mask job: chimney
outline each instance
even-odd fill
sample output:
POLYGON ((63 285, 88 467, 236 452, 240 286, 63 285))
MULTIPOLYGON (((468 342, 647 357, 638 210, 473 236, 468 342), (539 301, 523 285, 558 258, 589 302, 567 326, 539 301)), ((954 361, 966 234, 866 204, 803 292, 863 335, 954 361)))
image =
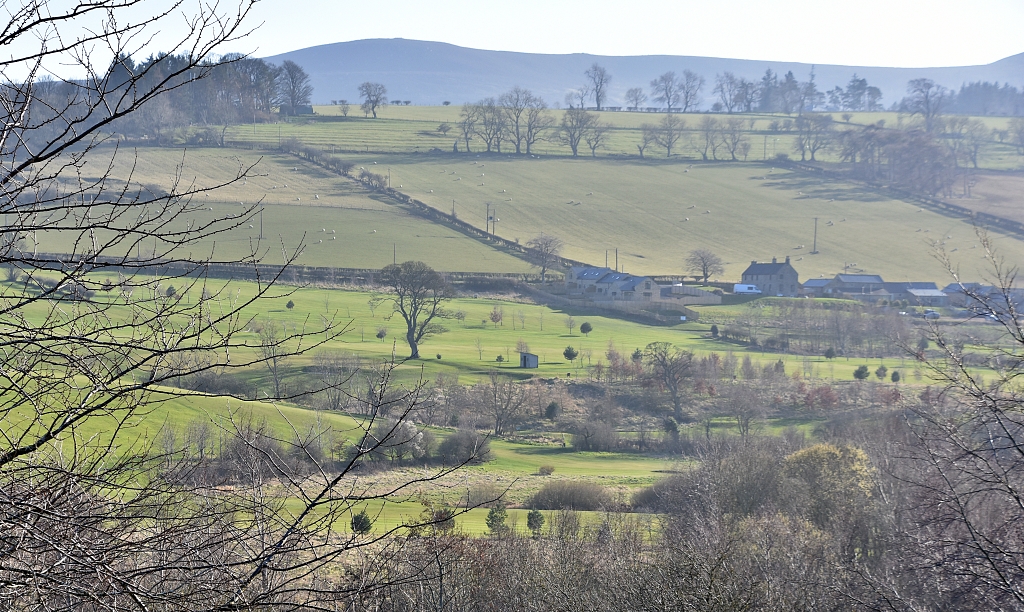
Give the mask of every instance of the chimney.
POLYGON ((751 263, 753 265, 757 264, 757 261, 756 260, 752 260, 751 263))
POLYGON ((772 258, 772 262, 773 264, 777 263, 777 258, 775 257, 772 258))
POLYGON ((786 256, 785 261, 786 264, 789 264, 790 262, 790 256, 786 256))

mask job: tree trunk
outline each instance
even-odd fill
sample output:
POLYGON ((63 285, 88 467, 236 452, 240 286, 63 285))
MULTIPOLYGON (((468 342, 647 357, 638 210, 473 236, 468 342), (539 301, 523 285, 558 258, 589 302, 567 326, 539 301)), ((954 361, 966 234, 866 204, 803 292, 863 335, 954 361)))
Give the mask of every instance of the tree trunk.
POLYGON ((418 344, 415 339, 414 332, 412 329, 407 332, 407 341, 410 347, 411 352, 410 357, 412 359, 419 359, 418 344))

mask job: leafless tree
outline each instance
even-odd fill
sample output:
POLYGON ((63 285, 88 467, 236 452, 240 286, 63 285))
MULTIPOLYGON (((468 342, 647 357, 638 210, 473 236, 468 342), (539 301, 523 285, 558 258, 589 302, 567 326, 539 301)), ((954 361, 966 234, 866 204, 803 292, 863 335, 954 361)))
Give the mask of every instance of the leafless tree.
POLYGON ((543 99, 539 97, 534 97, 531 101, 526 110, 525 126, 526 128, 524 140, 526 145, 526 153, 531 155, 532 147, 537 142, 543 138, 545 133, 554 125, 554 120, 547 111, 547 107, 543 99))
POLYGON ((578 156, 579 147, 581 143, 597 121, 597 116, 581 108, 570 108, 564 112, 558 134, 559 140, 565 145, 570 147, 573 157, 578 156))
POLYGON ((831 146, 834 141, 834 123, 831 115, 818 115, 804 114, 797 118, 795 123, 798 131, 797 138, 794 143, 794 151, 799 152, 801 156, 801 160, 805 162, 807 153, 810 153, 810 161, 816 161, 816 154, 831 146))
POLYGON ((730 118, 725 121, 721 131, 722 139, 722 143, 726 150, 730 155, 732 161, 737 161, 737 153, 739 153, 744 143, 748 142, 747 135, 743 128, 743 121, 738 118, 730 118))
POLYGON ((603 103, 607 94, 606 90, 612 78, 606 69, 595 62, 585 73, 589 83, 588 88, 595 101, 596 110, 601 111, 603 103))
POLYGON ((701 155, 702 159, 706 161, 710 158, 717 159, 717 150, 720 145, 720 126, 717 119, 709 115, 703 115, 698 123, 698 129, 692 140, 692 145, 695 151, 701 155))
POLYGON ((466 152, 471 152, 470 143, 473 137, 476 133, 476 124, 480 118, 478 108, 475 104, 465 103, 462 108, 458 125, 466 147, 466 152))
POLYGON ((491 97, 477 102, 475 113, 477 120, 475 124, 475 133, 484 142, 487 152, 495 151, 500 153, 501 145, 507 134, 508 124, 505 113, 495 98, 491 97))
POLYGON ((259 325, 258 337, 259 341, 258 348, 261 358, 271 376, 274 387, 273 397, 282 397, 281 388, 283 373, 282 371, 287 361, 288 351, 282 341, 282 329, 274 320, 268 320, 259 325))
POLYGON ((709 249, 703 248, 699 248, 691 251, 686 258, 687 269, 703 279, 704 284, 706 285, 710 276, 720 274, 724 272, 724 268, 722 260, 709 249))
POLYGON ((651 81, 650 85, 654 99, 665 104, 669 112, 678 106, 681 93, 681 86, 674 72, 670 71, 660 76, 656 79, 651 81))
POLYGON ((373 118, 377 118, 377 109, 388 105, 387 95, 387 89, 383 84, 371 82, 364 82, 358 86, 359 95, 364 99, 361 108, 365 114, 372 114, 373 118))
POLYGON ((536 104, 535 98, 529 90, 516 86, 499 97, 498 103, 505 115, 504 125, 507 132, 507 139, 513 143, 517 154, 522 153, 522 145, 529 132, 529 115, 523 116, 530 108, 536 104))
POLYGON ((669 114, 664 116, 654 133, 655 140, 658 144, 666 149, 666 157, 671 157, 672 151, 675 146, 682 137, 686 122, 673 114, 669 114))
POLYGON ((291 107, 294 113, 295 107, 309 105, 313 91, 309 76, 301 66, 289 60, 285 60, 281 65, 281 81, 284 103, 291 107))
POLYGON ((525 386, 508 377, 492 371, 480 390, 484 401, 484 405, 494 423, 494 435, 498 436, 506 434, 509 427, 513 427, 524 411, 527 397, 525 386))
MULTIPOLYGON (((25 2, 7 6, 8 22, 3 31, 0 143, 0 178, 6 222, 0 230, 0 266, 16 268, 24 283, 0 285, 0 326, 4 331, 4 363, 0 372, 0 608, 16 610, 218 610, 325 609, 333 607, 345 591, 373 586, 340 579, 339 563, 388 545, 389 529, 361 537, 337 529, 354 509, 392 493, 353 487, 353 471, 377 444, 364 435, 373 424, 367 421, 343 436, 356 442, 347 461, 335 462, 322 454, 322 429, 294 429, 279 434, 242 412, 225 412, 212 423, 224 444, 212 458, 209 428, 159 432, 153 420, 168 401, 198 402, 196 394, 175 389, 176 381, 209 372, 234 373, 262 368, 265 362, 251 332, 257 311, 270 300, 288 300, 288 293, 273 285, 284 269, 260 263, 269 247, 257 241, 242 257, 225 257, 212 243, 253 221, 259 203, 225 210, 205 201, 218 185, 189 182, 184 157, 161 188, 143 187, 124 167, 134 166, 133 154, 119 148, 120 126, 170 91, 199 83, 219 64, 223 45, 244 35, 251 4, 168 4, 153 10, 153 2, 99 0, 88 3, 25 2), (164 38, 169 53, 130 71, 129 57, 146 53, 156 33, 182 32, 177 42, 164 38), (19 237, 45 232, 64 254, 45 254, 19 237), (244 272, 254 283, 215 281, 211 271, 222 265, 244 272), (56 84, 41 86, 48 71, 56 84)), ((301 328, 280 334, 279 359, 315 348, 341 331, 328 320, 327 330, 301 328)), ((272 249, 289 263, 302 251, 298 243, 272 249)), ((241 164, 226 183, 243 182, 254 170, 241 164)), ((419 399, 414 388, 401 403, 411 411, 419 399)), ((388 391, 387 377, 377 388, 388 391)))
POLYGON ((705 84, 705 78, 689 70, 684 70, 682 76, 678 81, 680 99, 682 104, 682 112, 688 112, 695 111, 702 101, 701 92, 705 84))
POLYGON ((644 159, 644 153, 649 146, 657 142, 657 134, 658 128, 655 126, 647 123, 641 124, 641 138, 637 146, 640 157, 644 159))
POLYGON ((410 348, 410 360, 419 358, 419 345, 427 337, 443 333, 448 330, 438 321, 448 316, 444 306, 452 297, 452 289, 442 276, 421 261, 408 261, 401 264, 390 264, 381 271, 380 282, 391 291, 388 295, 377 296, 382 302, 390 303, 393 309, 392 315, 399 314, 406 325, 406 340, 410 348))
POLYGON ((634 111, 639 111, 646 101, 649 98, 642 88, 638 87, 628 89, 625 95, 625 100, 628 108, 632 109, 634 111))
POLYGON ((716 83, 714 88, 714 92, 718 97, 723 109, 728 113, 733 113, 737 108, 738 98, 740 91, 740 80, 732 73, 727 71, 722 74, 716 76, 716 83))
POLYGON ((532 263, 541 270, 542 283, 546 283, 546 273, 550 268, 558 263, 560 259, 560 254, 564 244, 559 238, 547 234, 543 234, 529 240, 525 245, 531 250, 529 254, 532 263))
POLYGON ((596 150, 605 146, 608 137, 610 133, 611 126, 600 121, 594 121, 590 129, 585 132, 584 139, 588 147, 592 153, 592 157, 596 157, 596 150))
POLYGON ((647 345, 643 352, 643 358, 647 371, 647 376, 660 387, 668 391, 673 405, 673 414, 677 422, 683 422, 682 404, 685 380, 691 376, 691 369, 693 354, 687 351, 681 351, 668 342, 655 342, 647 345))
POLYGON ((926 133, 934 133, 938 126, 938 118, 950 94, 946 88, 927 78, 920 78, 909 81, 907 87, 908 96, 903 102, 903 108, 913 116, 918 116, 923 121, 926 133))

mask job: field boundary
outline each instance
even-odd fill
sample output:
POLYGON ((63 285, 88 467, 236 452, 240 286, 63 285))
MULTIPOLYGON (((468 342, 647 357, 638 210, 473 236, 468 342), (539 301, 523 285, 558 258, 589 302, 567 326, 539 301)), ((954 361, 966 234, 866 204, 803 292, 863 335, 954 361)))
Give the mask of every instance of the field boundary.
POLYGON ((860 180, 847 176, 841 172, 793 160, 784 161, 778 160, 773 160, 773 164, 778 164, 793 170, 798 170, 866 186, 898 199, 919 204, 934 212, 963 221, 968 221, 977 226, 981 223, 993 226, 997 229, 1020 238, 1024 238, 1024 223, 1015 221, 987 213, 975 211, 940 199, 911 192, 885 185, 860 180))

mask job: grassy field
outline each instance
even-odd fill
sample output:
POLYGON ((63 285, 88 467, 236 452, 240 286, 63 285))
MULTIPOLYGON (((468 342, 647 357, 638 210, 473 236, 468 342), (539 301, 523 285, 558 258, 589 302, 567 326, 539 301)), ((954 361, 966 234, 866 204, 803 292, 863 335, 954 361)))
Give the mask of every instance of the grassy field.
MULTIPOLYGON (((948 276, 933 256, 933 242, 943 242, 968 278, 977 278, 987 271, 968 221, 919 209, 917 205, 878 195, 859 186, 786 171, 759 163, 695 163, 602 159, 547 159, 374 153, 345 155, 359 166, 391 173, 394 188, 448 213, 454 208, 460 219, 483 229, 488 206, 497 213, 496 234, 523 242, 542 233, 555 234, 565 242, 565 256, 599 265, 613 264, 617 247, 621 269, 638 274, 683 274, 685 255, 694 248, 709 247, 726 261, 722 280, 737 280, 749 261, 791 256, 802 281, 847 270, 881 274, 887 280, 931 280, 944 284, 948 276), (818 220, 818 255, 812 255, 815 216, 818 220)), ((360 185, 284 154, 263 155, 241 150, 202 149, 187 155, 184 175, 203 187, 236 175, 239 164, 259 161, 259 177, 226 188, 209 199, 214 214, 241 210, 240 204, 263 200, 264 246, 270 249, 272 263, 281 238, 290 248, 304 240, 307 247, 300 262, 308 265, 379 268, 393 260, 419 259, 443 271, 529 272, 528 263, 448 227, 415 216, 401 206, 364 190, 360 185)), ((168 149, 141 149, 132 180, 155 189, 168 186, 180 154, 168 149)), ((217 239, 222 256, 239 256, 259 234, 259 218, 253 225, 217 239)), ((1024 242, 1006 236, 996 242, 1008 260, 1024 257, 1024 242)), ((988 196, 1002 208, 1014 208, 1015 193, 1010 184, 988 196)), ((61 250, 61 245, 40 234, 41 250, 61 250)))
MULTIPOLYGON (((908 363, 898 358, 861 360, 856 359, 828 361, 819 356, 782 355, 755 351, 710 338, 709 325, 689 322, 671 326, 651 326, 624 320, 555 309, 544 306, 481 297, 456 299, 450 305, 451 310, 463 310, 466 321, 449 320, 444 323, 451 331, 427 339, 421 346, 422 359, 405 362, 397 369, 396 378, 404 384, 411 384, 418 380, 433 381, 439 373, 458 374, 461 383, 474 383, 495 370, 515 377, 579 378, 588 376, 585 366, 607 361, 605 354, 611 344, 626 355, 653 342, 666 341, 698 354, 735 352, 739 357, 749 354, 756 364, 763 365, 782 360, 790 373, 808 371, 812 377, 852 380, 852 372, 862 363, 871 363, 872 369, 883 363, 891 369, 904 369, 908 363), (519 340, 525 341, 531 351, 539 356, 540 368, 528 370, 519 369, 516 347, 519 340), (504 323, 496 326, 487 319, 496 306, 504 311, 504 323), (561 353, 570 344, 583 356, 572 364, 561 353), (577 328, 584 320, 591 323, 593 331, 586 337, 577 328), (565 322, 567 315, 574 316, 576 327, 571 336, 565 322)), ((400 359, 408 355, 408 347, 403 343, 404 329, 399 317, 386 321, 387 307, 382 306, 371 312, 368 303, 371 293, 305 288, 296 291, 289 297, 296 304, 292 310, 284 308, 283 299, 265 301, 261 311, 251 313, 261 320, 272 320, 288 328, 295 328, 330 313, 349 325, 349 332, 326 345, 326 349, 351 353, 373 361, 390 358, 393 350, 400 359), (374 337, 379 327, 387 327, 387 337, 382 342, 374 337)), ((302 368, 311 364, 312 355, 290 360, 287 369, 294 377, 302 376, 302 368)), ((271 380, 264 370, 254 370, 248 376, 253 385, 269 385, 271 380)), ((254 344, 258 342, 256 333, 248 333, 239 337, 254 344)))
MULTIPOLYGON (((293 137, 307 143, 344 151, 425 153, 432 150, 451 151, 458 132, 457 127, 461 105, 447 106, 391 106, 378 110, 378 119, 366 119, 356 107, 347 117, 340 116, 339 106, 315 106, 316 117, 292 119, 289 123, 234 126, 227 131, 227 139, 242 146, 277 147, 283 139, 293 137), (436 129, 443 122, 454 128, 445 136, 436 129)), ((796 115, 735 114, 714 116, 719 120, 740 119, 751 144, 750 161, 774 158, 777 153, 794 154, 795 135, 791 127, 796 115)), ((636 157, 641 125, 659 123, 664 113, 600 112, 600 120, 610 127, 608 142, 598 152, 599 156, 636 157)), ((1011 146, 998 142, 994 137, 982 149, 979 162, 983 168, 1003 170, 1024 170, 1024 160, 1011 146)), ((911 123, 911 118, 891 112, 851 113, 850 126, 883 123, 890 128, 911 123)), ((680 114, 688 132, 679 144, 674 154, 695 159, 700 155, 688 144, 703 114, 680 114)), ((568 156, 571 151, 552 137, 537 143, 532 152, 545 156, 568 156)), ((999 117, 981 117, 988 127, 1005 129, 1009 119, 999 117)), ((647 154, 652 157, 664 156, 665 152, 652 145, 647 154)), ((843 113, 831 113, 841 130, 847 125, 842 119, 843 113)), ((478 139, 471 147, 475 153, 484 149, 478 139)), ((563 111, 551 110, 551 115, 558 123, 563 111)), ((823 153, 821 160, 835 160, 834 155, 823 153)), ((464 151, 464 143, 460 143, 460 150, 464 151)))
MULTIPOLYGON (((182 182, 206 189, 233 180, 241 169, 255 165, 255 177, 237 182, 199 197, 212 208, 206 219, 212 219, 214 215, 238 214, 257 201, 263 203, 263 212, 237 230, 196 246, 198 252, 216 248, 217 257, 230 259, 243 257, 259 237, 261 216, 264 240, 260 246, 268 252, 267 263, 279 263, 282 242, 289 250, 305 243, 306 247, 298 261, 299 265, 378 269, 396 260, 421 260, 440 270, 467 272, 529 272, 530 264, 450 228, 424 220, 391 200, 374 195, 356 183, 284 154, 227 149, 199 149, 186 152, 154 147, 137 150, 137 155, 123 154, 115 158, 114 176, 158 193, 169 189, 180 165, 182 182)), ((68 235, 37 233, 39 249, 44 252, 66 252, 68 235)))
MULTIPOLYGON (((846 269, 880 274, 887 280, 931 280, 944 283, 948 275, 933 256, 932 241, 944 242, 968 278, 979 277, 986 269, 969 222, 923 210, 917 205, 878 195, 853 184, 831 181, 762 164, 682 163, 601 159, 514 159, 503 156, 465 157, 372 154, 348 156, 357 164, 391 168, 392 180, 405 193, 443 211, 450 211, 453 198, 460 218, 483 229, 488 203, 497 213, 496 233, 502 237, 524 241, 543 233, 558 235, 565 243, 565 256, 604 265, 607 250, 611 266, 618 248, 620 268, 638 274, 683 274, 686 254, 694 248, 707 247, 725 260, 724 280, 737 280, 750 261, 791 256, 802 280, 833 275, 846 269), (811 255, 815 217, 819 217, 817 239, 819 254, 811 255)), ((1008 259, 1024 257, 1024 242, 1011 237, 996 241, 1008 259)))

